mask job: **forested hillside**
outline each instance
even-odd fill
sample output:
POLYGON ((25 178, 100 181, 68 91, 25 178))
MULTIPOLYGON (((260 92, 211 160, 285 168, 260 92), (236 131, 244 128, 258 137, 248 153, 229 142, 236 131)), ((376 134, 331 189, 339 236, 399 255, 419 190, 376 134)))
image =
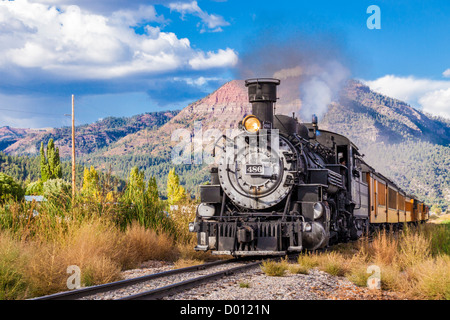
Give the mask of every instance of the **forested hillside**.
MULTIPOLYGON (((106 147, 124 137, 144 129, 153 129, 159 127, 174 117, 179 111, 163 111, 159 112, 147 113, 130 117, 108 117, 91 124, 77 126, 75 130, 76 134, 76 148, 77 156, 87 155, 106 147)), ((5 148, 0 150, 8 154, 17 155, 37 155, 42 141, 46 144, 52 137, 59 150, 62 158, 67 158, 71 156, 72 138, 71 127, 56 128, 47 130, 39 130, 21 129, 12 131, 11 128, 4 127, 0 129, 0 141, 4 140, 4 146, 9 145, 5 148), (13 135, 12 132, 18 132, 13 135)))
POLYGON ((405 191, 416 196, 430 204, 437 204, 443 207, 448 207, 450 203, 450 121, 423 113, 398 100, 387 97, 372 91, 366 86, 353 80, 342 92, 339 101, 330 105, 328 110, 318 127, 346 135, 360 148, 360 152, 365 155, 364 159, 375 169, 391 179, 405 191))

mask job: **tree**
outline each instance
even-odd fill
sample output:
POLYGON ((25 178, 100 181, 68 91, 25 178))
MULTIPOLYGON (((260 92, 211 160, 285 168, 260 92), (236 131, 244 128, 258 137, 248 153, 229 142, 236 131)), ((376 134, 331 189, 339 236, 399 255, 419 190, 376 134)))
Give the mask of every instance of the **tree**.
POLYGON ((433 205, 430 209, 430 211, 435 213, 435 214, 439 215, 443 212, 442 211, 441 207, 435 204, 436 205, 433 205))
POLYGON ((22 199, 24 195, 24 191, 20 185, 11 177, 5 174, 0 172, 0 202, 2 202, 7 199, 12 198, 15 200, 20 200, 22 199))
POLYGON ((155 177, 151 177, 148 184, 147 195, 148 199, 151 204, 155 204, 159 203, 160 199, 159 198, 159 194, 156 179, 155 177))
POLYGON ((40 154, 40 158, 41 176, 41 181, 44 182, 48 180, 49 178, 49 168, 45 154, 44 148, 44 144, 45 143, 41 142, 40 154))
POLYGON ((83 181, 82 194, 87 197, 91 197, 95 199, 98 199, 100 195, 99 176, 97 172, 93 166, 91 166, 90 169, 86 168, 84 170, 83 181))
POLYGON ((132 202, 137 202, 138 198, 140 200, 144 200, 145 194, 145 187, 144 172, 139 170, 137 166, 133 167, 130 173, 129 179, 126 191, 126 198, 132 202))
POLYGON ((180 185, 179 178, 178 174, 175 173, 175 168, 172 168, 169 172, 168 178, 167 181, 167 190, 168 204, 171 205, 178 203, 186 198, 186 193, 184 188, 180 185))
POLYGON ((46 182, 47 180, 54 179, 62 179, 62 172, 60 159, 59 152, 59 148, 55 147, 53 139, 50 139, 47 145, 47 152, 45 152, 44 148, 44 144, 45 143, 41 142, 40 155, 41 175, 42 182, 46 182))

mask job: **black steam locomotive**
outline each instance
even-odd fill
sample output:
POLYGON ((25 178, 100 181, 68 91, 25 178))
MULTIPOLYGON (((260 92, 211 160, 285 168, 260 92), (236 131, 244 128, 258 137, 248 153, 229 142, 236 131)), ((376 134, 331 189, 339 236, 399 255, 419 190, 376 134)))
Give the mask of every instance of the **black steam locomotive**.
POLYGON ((222 136, 222 151, 218 165, 211 168, 211 184, 199 186, 201 202, 197 208, 196 221, 189 224, 190 231, 198 234, 197 250, 211 250, 214 254, 251 255, 283 255, 290 252, 299 252, 304 249, 315 250, 337 243, 359 238, 362 234, 374 229, 391 225, 399 226, 405 222, 415 222, 427 219, 427 208, 415 198, 407 195, 391 181, 380 174, 364 162, 355 145, 344 136, 331 132, 318 129, 317 119, 314 115, 311 123, 299 123, 294 116, 274 115, 274 104, 277 99, 276 88, 280 83, 279 79, 247 79, 245 83, 248 90, 249 100, 252 105, 252 114, 245 117, 239 125, 240 132, 234 137, 222 136))

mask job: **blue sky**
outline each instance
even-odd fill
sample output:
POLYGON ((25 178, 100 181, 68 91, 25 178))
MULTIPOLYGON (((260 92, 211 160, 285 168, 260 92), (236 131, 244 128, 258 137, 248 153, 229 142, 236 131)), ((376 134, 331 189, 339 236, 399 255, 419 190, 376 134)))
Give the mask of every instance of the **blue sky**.
POLYGON ((327 103, 344 79, 357 78, 377 91, 408 102, 415 107, 450 119, 450 1, 364 1, 274 1, 200 0, 196 1, 118 0, 16 0, 0 2, 0 126, 25 127, 57 127, 70 124, 70 118, 63 116, 71 111, 71 94, 75 94, 77 124, 90 123, 108 116, 130 116, 145 112, 179 109, 211 92, 227 81, 252 76, 296 75, 299 99, 301 106, 315 108, 316 97, 305 91, 316 92, 318 82, 328 98, 319 103, 327 103), (366 22, 372 13, 365 12, 371 4, 380 7, 381 29, 369 29, 366 22))

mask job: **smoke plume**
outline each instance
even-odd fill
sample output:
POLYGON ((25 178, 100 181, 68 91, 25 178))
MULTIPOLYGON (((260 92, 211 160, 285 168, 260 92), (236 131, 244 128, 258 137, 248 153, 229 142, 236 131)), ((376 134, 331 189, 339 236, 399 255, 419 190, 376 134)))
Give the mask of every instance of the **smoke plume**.
POLYGON ((238 66, 238 75, 241 79, 265 77, 272 77, 282 80, 278 90, 279 99, 276 105, 276 113, 290 115, 294 112, 302 121, 309 122, 314 113, 320 118, 326 113, 329 104, 337 98, 341 88, 350 77, 351 73, 345 62, 346 58, 342 54, 342 50, 333 39, 323 38, 306 39, 302 37, 295 37, 282 42, 270 33, 261 35, 262 41, 259 37, 250 42, 250 47, 240 58, 238 66))

